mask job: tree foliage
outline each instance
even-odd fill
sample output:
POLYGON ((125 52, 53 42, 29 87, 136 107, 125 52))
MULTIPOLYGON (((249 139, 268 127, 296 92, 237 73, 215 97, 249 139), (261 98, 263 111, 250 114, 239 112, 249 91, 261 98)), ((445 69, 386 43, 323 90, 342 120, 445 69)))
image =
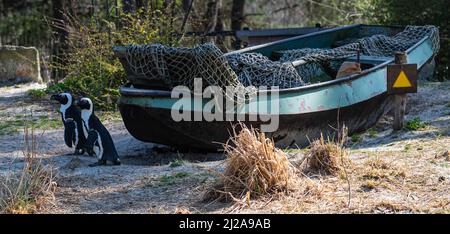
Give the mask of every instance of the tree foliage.
POLYGON ((441 45, 440 52, 436 59, 437 61, 437 78, 440 80, 450 80, 449 72, 450 58, 450 7, 450 0, 444 0, 410 1, 408 0, 373 0, 373 5, 374 9, 371 14, 373 17, 370 21, 382 24, 395 25, 434 25, 438 27, 440 31, 441 45))
POLYGON ((159 43, 176 46, 178 45, 178 39, 174 37, 169 25, 171 20, 170 15, 158 10, 150 12, 144 9, 140 9, 132 14, 128 13, 121 16, 121 21, 122 27, 117 27, 114 21, 108 21, 104 19, 92 18, 90 22, 86 24, 80 22, 75 18, 68 16, 65 22, 64 28, 69 32, 68 43, 68 49, 65 54, 64 58, 65 64, 54 64, 65 71, 66 76, 63 81, 50 87, 49 90, 55 92, 68 91, 78 95, 89 96, 94 102, 97 108, 106 110, 115 109, 115 104, 119 96, 118 88, 126 82, 125 75, 123 68, 117 58, 114 56, 112 48, 116 45, 141 44, 150 44, 159 43))

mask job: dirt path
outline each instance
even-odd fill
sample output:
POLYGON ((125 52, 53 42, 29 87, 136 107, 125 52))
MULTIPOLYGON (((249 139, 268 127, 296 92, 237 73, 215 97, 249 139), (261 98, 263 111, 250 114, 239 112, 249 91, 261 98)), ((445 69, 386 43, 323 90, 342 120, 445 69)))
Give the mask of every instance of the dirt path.
MULTIPOLYGON (((293 194, 280 200, 276 200, 266 203, 255 201, 250 208, 235 209, 229 204, 201 202, 200 198, 205 190, 216 178, 211 170, 222 170, 223 154, 183 154, 152 144, 139 142, 129 135, 120 119, 106 120, 106 126, 110 130, 123 163, 121 167, 107 167, 89 168, 88 164, 95 162, 95 158, 84 156, 79 157, 71 155, 73 150, 66 147, 62 139, 63 133, 55 106, 47 102, 36 102, 26 97, 26 90, 37 85, 14 88, 0 88, 0 120, 8 124, 29 112, 33 121, 41 121, 45 131, 40 138, 40 155, 45 163, 51 164, 56 170, 58 175, 58 188, 55 195, 56 199, 46 212, 57 213, 173 213, 177 207, 185 207, 192 212, 207 213, 239 212, 246 213, 262 212, 285 213, 295 212, 308 213, 316 213, 367 212, 372 213, 409 212, 450 212, 450 163, 443 152, 450 150, 450 83, 427 83, 421 85, 419 94, 411 96, 408 102, 407 120, 411 120, 417 117, 428 124, 424 129, 413 131, 401 131, 393 134, 390 129, 390 119, 386 118, 370 131, 352 138, 355 142, 351 144, 351 158, 355 166, 350 173, 351 190, 351 205, 348 206, 348 187, 345 179, 328 176, 315 176, 311 178, 317 189, 317 194, 306 197, 293 194), (374 159, 388 164, 381 169, 372 171, 366 169, 374 159)), ((7 132, 0 133, 0 175, 20 169, 23 164, 23 159, 21 151, 23 134, 19 130, 13 131, 8 125, 7 132)), ((291 156, 305 152, 300 149, 298 152, 290 152, 291 156)))

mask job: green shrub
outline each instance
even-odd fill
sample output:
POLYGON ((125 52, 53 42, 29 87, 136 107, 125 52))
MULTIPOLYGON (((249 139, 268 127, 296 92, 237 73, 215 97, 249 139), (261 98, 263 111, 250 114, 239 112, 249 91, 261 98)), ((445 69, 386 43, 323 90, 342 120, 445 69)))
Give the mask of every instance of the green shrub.
POLYGON ((31 89, 27 91, 27 95, 33 99, 34 100, 36 100, 43 99, 46 95, 47 94, 46 89, 31 89))
POLYGON ((368 130, 369 137, 373 138, 377 137, 378 133, 375 129, 372 128, 368 130))
POLYGON ((159 178, 159 185, 164 186, 172 185, 174 184, 181 179, 189 176, 190 174, 186 172, 179 172, 169 175, 164 175, 159 178))
POLYGON ((115 110, 119 94, 118 88, 126 82, 125 72, 119 61, 114 55, 112 48, 116 45, 161 43, 162 44, 178 45, 178 41, 174 37, 173 28, 169 26, 170 17, 163 12, 157 11, 150 14, 150 10, 140 10, 137 14, 131 15, 122 15, 121 28, 117 27, 116 22, 99 19, 92 19, 89 23, 84 24, 72 18, 67 18, 66 27, 69 31, 68 44, 69 49, 64 59, 64 64, 52 64, 53 68, 62 69, 66 75, 62 82, 53 85, 48 88, 47 92, 70 92, 77 96, 86 96, 92 99, 97 109, 106 110, 115 110))
POLYGON ((361 134, 353 134, 351 137, 351 141, 355 143, 358 143, 362 141, 362 137, 361 134))
POLYGON ((417 117, 411 120, 406 122, 405 127, 405 129, 413 131, 422 129, 426 127, 428 125, 425 123, 423 123, 419 117, 417 117))
POLYGON ((183 160, 181 159, 177 159, 175 160, 170 163, 170 167, 174 168, 175 167, 179 167, 184 165, 185 164, 183 160))
POLYGON ((411 144, 406 144, 403 150, 403 152, 408 152, 411 148, 411 144))

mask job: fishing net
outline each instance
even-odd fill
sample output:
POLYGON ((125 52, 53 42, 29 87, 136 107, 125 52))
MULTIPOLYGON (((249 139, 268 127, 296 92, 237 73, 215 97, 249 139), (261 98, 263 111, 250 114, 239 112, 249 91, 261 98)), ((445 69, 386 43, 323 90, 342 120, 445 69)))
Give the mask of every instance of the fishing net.
MULTIPOLYGON (((194 91, 194 79, 199 77, 202 81, 202 89, 211 86, 216 86, 224 89, 228 86, 238 90, 238 93, 253 92, 251 88, 245 88, 239 80, 237 75, 232 69, 221 52, 214 44, 209 43, 193 48, 176 48, 166 47, 160 44, 150 45, 135 45, 127 46, 126 57, 127 62, 134 75, 138 76, 142 79, 147 80, 162 80, 168 87, 185 86, 194 91)), ((242 98, 241 95, 237 95, 228 96, 224 91, 226 97, 240 102, 242 98)))
POLYGON ((392 37, 384 35, 376 35, 359 39, 339 47, 331 49, 314 49, 308 48, 292 50, 288 50, 279 52, 281 55, 280 62, 289 62, 301 60, 305 61, 303 64, 296 67, 297 71, 304 80, 309 83, 316 77, 321 75, 326 75, 330 79, 334 79, 340 67, 345 59, 356 56, 358 52, 362 55, 371 56, 386 57, 393 56, 398 51, 405 51, 417 43, 422 39, 427 36, 431 38, 433 51, 436 55, 439 50, 439 32, 437 28, 433 26, 407 26, 405 30, 392 37))
POLYGON ((281 63, 272 61, 267 57, 257 53, 237 53, 225 56, 232 69, 237 75, 238 79, 245 87, 252 86, 258 87, 263 86, 271 87, 274 86, 278 86, 281 88, 287 88, 303 86, 305 83, 302 79, 301 75, 297 72, 292 63, 281 63))
MULTIPOLYGON (((223 54, 214 44, 208 43, 192 48, 172 48, 161 45, 127 46, 126 57, 128 66, 135 75, 148 80, 162 80, 170 87, 181 85, 186 86, 192 89, 194 85, 194 78, 201 78, 203 82, 203 87, 212 86, 217 86, 225 90, 226 86, 235 87, 243 92, 256 92, 248 87, 271 86, 277 86, 282 89, 303 86, 315 82, 315 78, 322 76, 326 79, 334 79, 341 65, 346 59, 356 56, 358 51, 361 55, 391 57, 397 51, 405 51, 427 36, 431 38, 433 50, 436 54, 439 49, 439 33, 437 28, 433 26, 409 26, 395 36, 377 35, 356 39, 336 48, 326 49, 309 48, 281 51, 277 51, 280 58, 278 61, 273 61, 261 54, 255 53, 239 53, 223 54)), ((233 96, 227 98, 237 98, 233 96)))

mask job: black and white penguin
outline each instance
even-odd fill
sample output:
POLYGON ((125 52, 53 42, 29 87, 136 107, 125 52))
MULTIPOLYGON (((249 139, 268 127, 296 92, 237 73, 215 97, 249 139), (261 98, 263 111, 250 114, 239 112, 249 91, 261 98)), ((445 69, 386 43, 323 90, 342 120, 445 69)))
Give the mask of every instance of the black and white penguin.
POLYGON ((57 100, 60 104, 60 110, 62 118, 63 123, 65 128, 64 133, 64 138, 66 145, 70 148, 75 147, 74 155, 80 155, 84 154, 85 150, 86 136, 83 131, 82 124, 81 113, 76 107, 73 102, 73 96, 69 93, 60 93, 62 94, 52 95, 50 100, 57 100))
POLYGON ((115 165, 121 165, 118 154, 111 136, 109 132, 94 113, 94 109, 93 102, 88 98, 81 98, 76 104, 81 110, 81 115, 83 126, 83 130, 85 135, 87 135, 87 139, 86 146, 90 152, 94 152, 98 159, 98 162, 90 165, 91 167, 98 166, 106 165, 108 160, 115 165))

